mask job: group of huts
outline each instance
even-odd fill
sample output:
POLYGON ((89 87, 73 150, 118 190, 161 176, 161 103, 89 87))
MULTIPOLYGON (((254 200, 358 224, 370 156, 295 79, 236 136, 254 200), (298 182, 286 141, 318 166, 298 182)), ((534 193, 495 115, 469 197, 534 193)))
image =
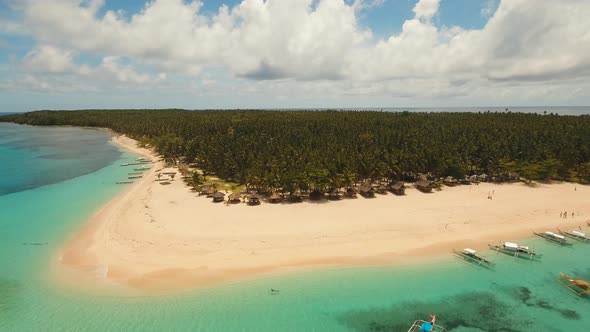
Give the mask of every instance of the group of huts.
MULTIPOLYGON (((199 195, 204 195, 215 202, 231 204, 245 203, 253 206, 261 204, 262 201, 273 204, 285 202, 294 203, 301 202, 305 200, 315 201, 324 200, 328 200, 337 201, 345 198, 354 199, 359 195, 365 198, 374 198, 377 194, 382 195, 389 193, 399 196, 405 195, 406 185, 404 181, 383 181, 371 183, 362 183, 353 187, 343 188, 332 188, 326 191, 316 190, 311 190, 307 191, 299 190, 289 193, 283 193, 276 191, 267 193, 253 189, 230 193, 226 200, 227 193, 217 190, 213 185, 202 185, 199 190, 199 195)), ((444 178, 434 178, 427 175, 418 175, 413 183, 413 187, 422 192, 429 193, 443 185, 452 186, 476 184, 480 182, 509 182, 518 181, 520 178, 517 173, 511 173, 503 177, 490 177, 485 174, 475 174, 459 179, 448 176, 444 178)))

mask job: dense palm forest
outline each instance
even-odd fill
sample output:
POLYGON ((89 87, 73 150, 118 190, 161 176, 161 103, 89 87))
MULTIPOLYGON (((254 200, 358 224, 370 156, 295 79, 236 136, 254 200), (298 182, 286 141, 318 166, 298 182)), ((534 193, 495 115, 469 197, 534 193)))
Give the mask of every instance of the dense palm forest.
POLYGON ((339 188, 363 181, 390 179, 406 179, 420 173, 439 177, 452 176, 459 179, 476 172, 499 176, 515 171, 528 180, 547 180, 551 179, 590 182, 590 116, 567 116, 513 113, 433 113, 338 111, 196 111, 174 110, 85 110, 81 111, 41 111, 3 116, 0 120, 33 125, 66 125, 104 127, 123 133, 155 148, 169 162, 194 163, 208 174, 214 174, 223 179, 267 189, 288 192, 298 189, 318 189, 339 188))

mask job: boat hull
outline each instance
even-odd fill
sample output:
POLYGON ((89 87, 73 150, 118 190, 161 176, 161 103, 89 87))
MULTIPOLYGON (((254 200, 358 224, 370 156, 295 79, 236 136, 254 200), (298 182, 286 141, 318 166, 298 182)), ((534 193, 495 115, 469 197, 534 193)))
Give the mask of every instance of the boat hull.
POLYGON ((549 236, 546 236, 545 234, 534 232, 534 234, 550 242, 558 244, 564 246, 573 246, 573 244, 568 242, 564 240, 563 241, 549 236))
POLYGON ((490 249, 503 254, 510 256, 528 260, 536 260, 540 259, 542 255, 534 253, 528 253, 520 251, 509 250, 497 245, 493 245, 487 244, 490 249))
POLYGON ((488 268, 492 268, 494 264, 490 261, 489 261, 482 257, 478 256, 476 256, 468 255, 463 252, 455 250, 453 250, 453 254, 457 257, 462 259, 468 262, 484 267, 488 268))

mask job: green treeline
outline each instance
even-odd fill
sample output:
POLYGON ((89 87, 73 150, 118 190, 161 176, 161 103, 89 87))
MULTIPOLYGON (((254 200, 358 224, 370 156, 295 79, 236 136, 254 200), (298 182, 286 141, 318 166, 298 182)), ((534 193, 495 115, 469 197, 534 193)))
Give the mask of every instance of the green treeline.
POLYGON ((196 111, 174 110, 86 110, 82 111, 40 111, 0 117, 0 120, 33 125, 64 125, 106 127, 152 145, 169 162, 195 163, 208 174, 214 174, 226 180, 257 186, 271 191, 281 189, 286 192, 298 189, 317 189, 338 188, 367 180, 388 179, 395 180, 419 173, 430 173, 434 176, 462 178, 467 174, 486 173, 493 176, 516 172, 530 180, 544 180, 553 179, 590 183, 590 116, 567 116, 512 113, 432 113, 341 111, 196 111))

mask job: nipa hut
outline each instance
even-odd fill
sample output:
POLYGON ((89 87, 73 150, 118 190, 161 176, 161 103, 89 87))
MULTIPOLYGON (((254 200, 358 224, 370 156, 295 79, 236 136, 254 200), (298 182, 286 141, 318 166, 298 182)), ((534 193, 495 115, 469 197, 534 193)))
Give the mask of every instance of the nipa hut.
POLYGON ((212 195, 213 199, 213 202, 223 202, 225 197, 225 193, 218 191, 217 191, 212 195))
POLYGON ((205 195, 210 198, 215 193, 215 189, 211 186, 206 185, 201 187, 200 195, 205 195))
POLYGON ((241 194, 237 192, 230 194, 228 201, 233 204, 240 203, 241 201, 241 194))
POLYGON ((253 194, 248 197, 248 205, 252 205, 252 206, 261 204, 260 203, 260 199, 258 195, 257 194, 253 194))
POLYGON ((348 188, 345 195, 347 196, 345 197, 352 198, 357 198, 357 192, 356 190, 352 188, 348 188))
POLYGON ((458 182, 455 178, 451 176, 447 176, 443 181, 444 184, 448 186, 455 186, 459 183, 458 182))
POLYGON ((405 187, 403 182, 399 181, 390 185, 390 189, 393 194, 398 195, 404 195, 405 193, 405 187))
POLYGON ((416 188, 421 191, 427 193, 431 192, 433 188, 432 183, 432 181, 425 179, 419 179, 415 184, 416 188))
POLYGON ((310 193, 309 198, 312 200, 321 200, 323 197, 323 193, 319 190, 315 189, 317 190, 314 190, 310 193))
POLYGON ((375 197, 375 193, 372 187, 373 186, 371 186, 367 184, 360 185, 359 192, 363 197, 368 198, 373 198, 375 197))
POLYGON ((276 192, 269 197, 269 202, 272 203, 279 203, 283 200, 283 196, 280 194, 276 192))

